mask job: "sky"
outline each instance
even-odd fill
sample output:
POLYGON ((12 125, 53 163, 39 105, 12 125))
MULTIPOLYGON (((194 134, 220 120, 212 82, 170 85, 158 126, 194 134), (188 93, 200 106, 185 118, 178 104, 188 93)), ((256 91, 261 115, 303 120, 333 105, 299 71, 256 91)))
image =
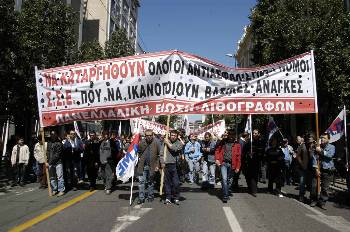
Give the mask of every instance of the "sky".
POLYGON ((249 24, 249 16, 252 8, 256 4, 256 0, 140 0, 138 24, 139 41, 146 52, 155 52, 175 49, 201 56, 228 66, 234 66, 234 59, 224 55, 228 53, 235 53, 237 48, 237 43, 243 33, 243 27, 249 24))
MULTIPOLYGON (((234 59, 225 55, 228 53, 234 54, 237 49, 237 43, 242 36, 244 27, 249 24, 249 17, 251 10, 256 4, 256 0, 141 0, 139 9, 138 28, 139 43, 146 52, 156 52, 175 49, 197 55, 227 66, 234 67, 234 59)), ((188 117, 190 121, 202 119, 200 115, 188 117)))

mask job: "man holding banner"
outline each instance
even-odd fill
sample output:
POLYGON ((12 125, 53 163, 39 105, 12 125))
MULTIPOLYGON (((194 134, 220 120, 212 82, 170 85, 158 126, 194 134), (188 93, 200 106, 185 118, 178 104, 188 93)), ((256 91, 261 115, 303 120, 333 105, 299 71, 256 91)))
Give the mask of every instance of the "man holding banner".
POLYGON ((329 143, 330 135, 327 133, 323 133, 320 138, 321 138, 321 144, 315 148, 318 156, 320 160, 320 169, 322 170, 315 169, 318 174, 318 176, 320 172, 321 182, 321 195, 318 204, 323 210, 328 199, 328 192, 331 181, 333 179, 333 175, 335 170, 333 159, 333 158, 335 154, 335 146, 329 143))
POLYGON ((145 188, 147 184, 148 193, 147 198, 148 202, 152 202, 154 198, 154 179, 155 173, 159 168, 160 145, 154 137, 154 132, 150 129, 145 130, 145 139, 142 139, 139 145, 139 152, 138 150, 139 158, 137 170, 137 173, 139 177, 139 197, 138 204, 141 204, 145 202, 145 188))
POLYGON ((161 150, 160 154, 160 158, 161 166, 164 170, 165 178, 165 193, 166 195, 165 204, 172 204, 172 196, 175 204, 179 205, 179 185, 180 185, 176 167, 176 159, 182 152, 183 147, 182 143, 178 139, 178 131, 172 130, 170 133, 170 139, 164 139, 164 143, 161 150), (166 146, 166 158, 164 158, 164 150, 166 146))

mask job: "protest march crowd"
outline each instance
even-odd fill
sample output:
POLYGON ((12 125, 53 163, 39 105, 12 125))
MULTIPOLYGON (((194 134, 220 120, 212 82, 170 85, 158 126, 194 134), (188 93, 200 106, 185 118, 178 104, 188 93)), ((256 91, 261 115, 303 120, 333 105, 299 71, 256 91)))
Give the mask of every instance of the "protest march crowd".
MULTIPOLYGON (((255 198, 258 194, 258 183, 268 183, 268 192, 282 198, 285 193, 282 189, 284 185, 299 185, 299 200, 312 206, 318 206, 324 209, 328 198, 329 187, 335 171, 335 165, 333 160, 335 156, 335 146, 329 143, 330 135, 324 132, 320 138, 320 143, 316 141, 315 135, 310 134, 297 136, 295 141, 289 141, 276 132, 267 139, 261 135, 258 129, 254 129, 251 134, 243 131, 238 137, 233 129, 228 129, 220 136, 206 131, 203 140, 198 139, 196 134, 185 135, 185 129, 171 130, 168 137, 160 134, 155 134, 152 129, 144 129, 137 148, 138 162, 135 168, 135 176, 138 181, 138 204, 153 201, 160 186, 160 172, 164 171, 164 204, 180 204, 180 186, 187 181, 191 185, 200 186, 203 191, 216 191, 215 186, 221 186, 221 192, 217 191, 224 203, 230 200, 231 193, 240 189, 239 181, 242 173, 245 178, 248 193, 255 198), (310 192, 310 199, 306 201, 306 191, 310 192), (320 195, 318 191, 318 177, 320 177, 320 195)), ((116 178, 116 167, 118 163, 129 151, 132 137, 104 131, 100 134, 91 131, 87 134, 87 138, 80 138, 73 129, 61 139, 55 131, 50 131, 50 136, 44 145, 40 134, 32 151, 24 143, 23 138, 18 138, 18 143, 12 147, 11 161, 13 173, 13 185, 24 185, 25 170, 32 153, 35 158, 34 166, 36 176, 41 188, 47 188, 46 168, 48 168, 49 177, 52 195, 61 196, 68 191, 83 188, 84 184, 88 182, 90 191, 97 189, 96 181, 103 180, 106 195, 111 193, 121 181, 116 178)))

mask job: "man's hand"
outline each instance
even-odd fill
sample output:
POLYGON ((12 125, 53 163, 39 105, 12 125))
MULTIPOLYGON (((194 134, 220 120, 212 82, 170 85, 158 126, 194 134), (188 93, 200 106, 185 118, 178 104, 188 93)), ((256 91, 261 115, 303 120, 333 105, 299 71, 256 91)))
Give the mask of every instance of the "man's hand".
POLYGON ((318 170, 320 169, 316 169, 316 177, 320 177, 321 175, 320 171, 318 170))
POLYGON ((155 170, 155 172, 159 171, 159 167, 156 167, 155 170))
POLYGON ((183 155, 181 155, 181 159, 184 160, 185 158, 185 156, 183 155))
POLYGON ((217 160, 215 162, 217 166, 220 166, 220 162, 221 161, 217 160))
POLYGON ((322 150, 320 146, 317 146, 316 148, 316 152, 319 153, 323 152, 322 151, 322 150))
POLYGON ((238 173, 239 171, 239 169, 235 169, 235 173, 238 173))
POLYGON ((162 169, 166 168, 165 167, 165 163, 162 163, 161 166, 162 169))

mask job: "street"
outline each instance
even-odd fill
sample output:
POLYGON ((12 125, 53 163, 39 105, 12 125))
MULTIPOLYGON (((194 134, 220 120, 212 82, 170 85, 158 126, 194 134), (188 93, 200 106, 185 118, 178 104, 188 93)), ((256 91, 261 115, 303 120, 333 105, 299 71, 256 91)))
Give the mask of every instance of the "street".
MULTIPOLYGON (((198 185, 183 184, 181 188, 181 200, 180 205, 165 205, 157 198, 152 202, 147 202, 141 205, 137 205, 135 200, 130 208, 128 205, 130 193, 130 184, 120 184, 111 195, 107 195, 99 189, 77 203, 64 208, 64 204, 69 203, 79 196, 91 193, 85 190, 71 191, 61 198, 47 196, 47 190, 38 190, 35 184, 28 185, 23 188, 17 187, 6 193, 0 194, 0 219, 1 231, 14 230, 28 227, 27 231, 78 231, 205 231, 333 231, 349 231, 350 223, 349 205, 344 204, 349 199, 344 192, 339 192, 336 197, 327 204, 327 210, 323 210, 317 207, 313 208, 294 199, 298 196, 294 186, 286 186, 283 190, 286 196, 282 198, 266 193, 266 185, 259 184, 260 189, 256 198, 246 193, 246 189, 243 176, 241 176, 239 191, 233 193, 231 199, 227 204, 223 204, 219 197, 221 193, 221 185, 210 191, 202 191, 198 185), (52 216, 45 219, 36 217, 40 215, 50 215, 54 209, 58 208, 52 216), (34 222, 38 223, 30 227, 34 222), (26 227, 17 227, 21 225, 26 227)), ((137 200, 137 182, 134 190, 135 194, 133 198, 137 200)))

